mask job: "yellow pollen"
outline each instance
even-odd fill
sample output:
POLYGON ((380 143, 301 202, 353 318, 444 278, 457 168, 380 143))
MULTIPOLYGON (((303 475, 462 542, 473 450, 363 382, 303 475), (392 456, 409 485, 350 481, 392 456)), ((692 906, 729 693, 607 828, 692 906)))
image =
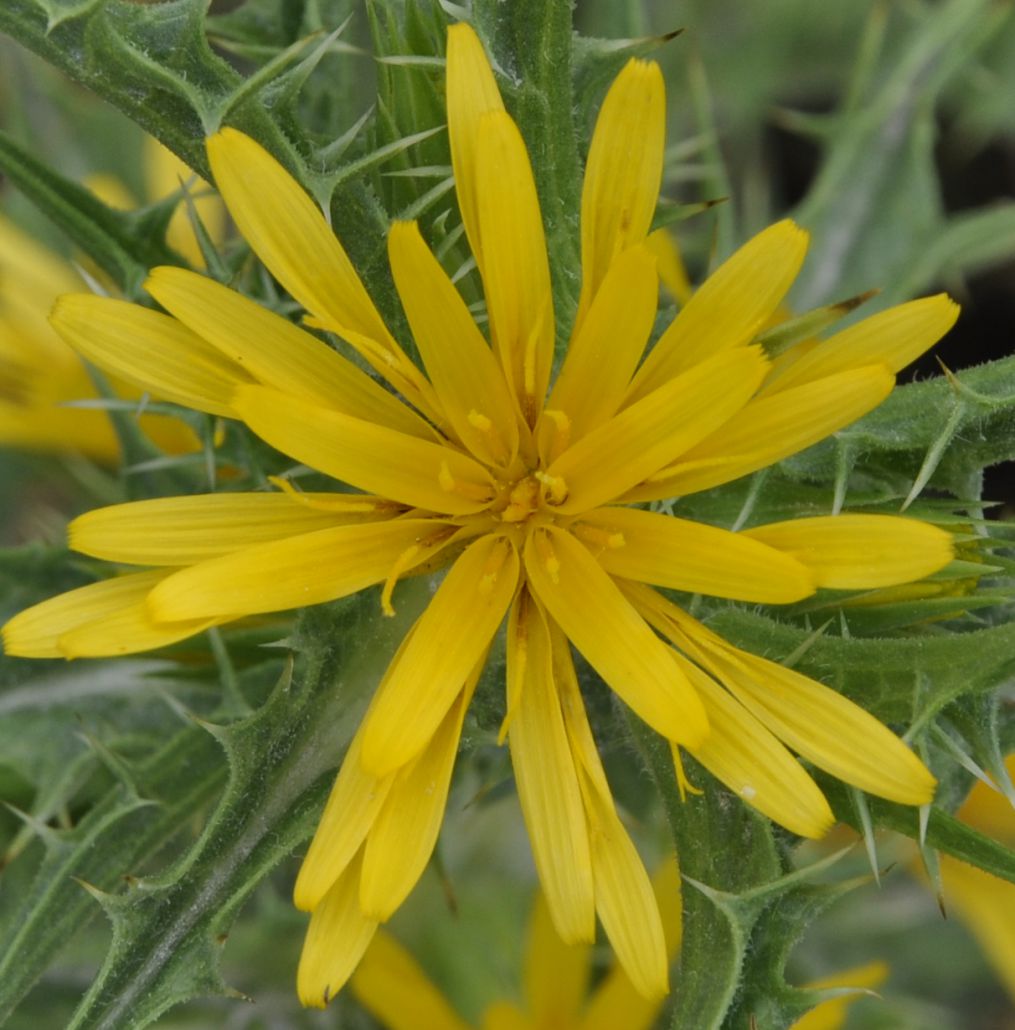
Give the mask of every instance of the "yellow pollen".
POLYGON ((492 422, 490 418, 480 413, 474 409, 468 412, 467 418, 470 425, 482 432, 488 434, 492 428, 492 422))
POLYGON ((600 527, 579 523, 572 527, 573 533, 583 540, 601 549, 618 549, 625 546, 626 542, 623 533, 609 530, 600 527))
POLYGON ((552 476, 547 473, 541 471, 537 471, 532 474, 546 488, 548 501, 553 504, 562 504, 567 498, 569 492, 565 481, 562 477, 556 476, 552 476))
POLYGON ((522 522, 538 507, 539 499, 539 488, 537 482, 531 477, 526 477, 514 485, 509 494, 509 503, 501 514, 501 520, 508 522, 522 522))
POLYGON ((535 546, 539 552, 539 556, 551 580, 555 585, 559 584, 560 561, 547 534, 540 532, 535 535, 535 546))

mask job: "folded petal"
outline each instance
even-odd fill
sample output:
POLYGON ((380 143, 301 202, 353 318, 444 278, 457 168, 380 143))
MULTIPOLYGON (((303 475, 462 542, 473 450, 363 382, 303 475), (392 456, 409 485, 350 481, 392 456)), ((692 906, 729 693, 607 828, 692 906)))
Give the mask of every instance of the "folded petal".
POLYGON ((532 591, 567 636, 602 677, 639 716, 666 738, 687 743, 700 743, 707 731, 707 722, 701 703, 673 660, 671 651, 659 640, 588 551, 568 533, 547 526, 531 533, 525 547, 525 569, 532 591))
POLYGON ((767 363, 759 347, 732 350, 703 362, 627 408, 568 448, 547 470, 548 475, 563 482, 567 498, 558 506, 561 513, 579 513, 618 498, 717 430, 744 407, 765 374, 767 363))
POLYGON ((760 603, 779 604, 799 600, 813 593, 816 584, 804 563, 761 540, 761 544, 744 533, 737 533, 704 524, 644 510, 628 508, 601 508, 582 516, 571 529, 591 545, 599 541, 593 552, 602 567, 612 575, 679 590, 760 603))
POLYGON ((831 688, 783 666, 727 646, 727 657, 717 660, 710 655, 713 670, 739 701, 767 728, 800 755, 835 776, 867 792, 903 804, 919 805, 931 802, 936 781, 916 755, 900 739, 866 711, 831 688))
POLYGON ((363 495, 319 494, 291 495, 283 493, 251 493, 217 494, 152 499, 98 508, 77 517, 68 526, 69 546, 77 551, 111 561, 142 565, 189 565, 258 544, 349 523, 377 520, 397 514, 399 509, 382 499, 363 495), (317 499, 323 507, 312 506, 317 499))
POLYGON ((597 912, 619 962, 640 995, 650 1000, 661 999, 669 990, 668 959, 661 919, 649 878, 635 848, 616 813, 611 797, 600 795, 589 776, 582 777, 589 821, 597 912))
POLYGON ((797 519, 758 527, 745 531, 743 535, 786 553, 810 569, 817 586, 835 589, 864 589, 889 586, 914 581, 935 572, 949 563, 955 552, 951 533, 919 520, 899 516, 859 514, 797 519))
POLYGON ((748 804, 796 834, 813 838, 822 837, 831 827, 835 818, 821 791, 799 763, 773 735, 734 698, 692 663, 677 655, 677 660, 701 699, 709 719, 710 733, 702 744, 688 749, 702 765, 748 804))
POLYGON ((509 738, 516 783, 539 878, 557 933, 565 943, 592 942, 595 931, 595 910, 591 859, 584 806, 555 683, 549 635, 544 616, 524 590, 518 600, 518 630, 507 653, 508 677, 518 676, 522 681, 521 694, 513 714, 509 738))
POLYGON ((234 399, 235 412, 264 440, 290 456, 351 485, 411 505, 453 514, 476 512, 485 507, 493 496, 493 482, 484 467, 460 451, 333 411, 266 387, 250 386, 241 388, 234 399))
POLYGON ((398 770, 377 819, 368 836, 364 854, 360 891, 360 907, 367 913, 381 921, 387 920, 402 903, 417 883, 431 857, 443 819, 464 716, 485 661, 485 653, 470 676, 461 696, 444 717, 435 734, 416 759, 398 770))
MULTIPOLYGON (((572 340, 546 407, 567 417, 566 439, 576 440, 617 412, 654 325, 658 296, 658 279, 654 259, 645 246, 638 245, 628 249, 610 265, 586 317, 572 340)), ((551 451, 550 460, 559 454, 560 447, 551 451)))
POLYGON ((148 599, 149 611, 157 621, 278 611, 322 603, 346 596, 385 579, 403 552, 415 547, 412 565, 424 560, 433 549, 446 543, 450 535, 447 523, 416 519, 399 519, 338 526, 251 546, 177 571, 153 589, 148 599))
POLYGON ((416 223, 396 222, 388 235, 388 251, 395 282, 425 366, 445 410, 458 436, 479 459, 504 466, 512 460, 519 444, 514 404, 503 374, 460 294, 423 240, 416 223))
POLYGON ((483 115, 492 111, 503 111, 504 107, 488 58, 474 30, 465 22, 448 27, 446 83, 448 130, 458 201, 470 247, 480 269, 484 264, 478 210, 478 194, 480 182, 477 170, 477 156, 479 124, 483 115))
POLYGON ((649 234, 646 241, 651 253, 656 257, 660 282, 680 305, 686 304, 693 292, 680 249, 677 245, 674 234, 668 228, 661 228, 649 234))
POLYGON ((431 738, 491 641, 506 613, 518 583, 519 561, 515 548, 502 538, 486 536, 473 543, 455 562, 418 622, 405 650, 391 665, 387 680, 366 720, 363 750, 363 767, 378 776, 404 765, 419 753, 431 738))
POLYGON ((898 373, 940 339, 953 325, 959 315, 959 306, 944 293, 895 306, 868 318, 801 352, 796 360, 783 363, 765 383, 762 393, 778 392, 841 372, 874 364, 883 364, 898 373))
POLYGON ((418 415, 349 361, 320 340, 248 298, 204 276, 180 268, 162 267, 154 269, 145 285, 146 290, 176 318, 261 383, 363 420, 373 421, 411 435, 432 438, 434 433, 418 415))
POLYGON ((213 414, 234 417, 231 402, 236 387, 254 381, 249 374, 175 319, 132 303, 88 294, 70 294, 59 298, 51 316, 52 325, 68 344, 99 367, 163 399, 213 414))
POLYGON ((629 502, 653 500, 689 494, 716 486, 773 464, 814 444, 858 419, 881 403, 894 386, 894 377, 886 366, 875 365, 840 373, 785 391, 753 400, 744 406, 736 416, 697 446, 683 454, 679 462, 659 472, 624 495, 623 500, 629 502))
POLYGON ((408 951, 392 936, 382 929, 378 929, 350 981, 350 987, 360 1003, 388 1030, 470 1030, 408 951))
POLYGON ((632 58, 613 82, 601 106, 590 145, 583 187, 581 213, 582 249, 582 287, 577 324, 581 324, 614 259, 630 246, 640 242, 647 234, 655 211, 662 175, 665 134, 665 88, 658 64, 632 58))
POLYGON ((493 345, 527 423, 534 426, 544 400, 553 359, 554 333, 553 305, 544 231, 535 185, 524 142, 515 124, 505 112, 493 111, 480 116, 476 154, 477 188, 477 211, 483 245, 482 275, 493 345))
POLYGON ((358 906, 358 887, 361 862, 359 855, 337 880, 313 912, 301 955, 297 976, 297 989, 301 1003, 306 1007, 324 1008, 343 986, 352 974, 371 941, 377 928, 377 922, 365 916, 358 906))
MULTIPOLYGON (((313 912, 355 859, 357 868, 361 868, 361 847, 390 791, 395 778, 393 774, 378 779, 362 769, 362 726, 349 745, 313 839, 301 866, 294 889, 294 905, 301 910, 313 912)), ((358 899, 359 875, 354 890, 358 899)))
POLYGON ((346 253, 317 205, 282 165, 254 140, 234 129, 224 128, 207 140, 207 152, 216 183, 236 225, 259 258, 288 291, 306 310, 344 325, 383 344, 395 344, 346 253))
POLYGON ((805 257, 808 234, 788 219, 766 228, 738 250, 697 289, 653 348, 630 386, 627 403, 634 403, 673 377, 720 352, 749 343, 771 317, 794 281, 805 257))
POLYGON ((183 622, 157 628, 146 620, 144 602, 149 591, 170 573, 165 570, 153 570, 121 576, 91 584, 63 593, 20 612, 3 625, 2 633, 5 653, 10 656, 52 658, 125 653, 161 646, 194 634, 211 625, 208 620, 183 622), (113 624, 126 632, 122 641, 106 628, 113 624), (110 650, 89 646, 89 638, 99 640, 110 650))

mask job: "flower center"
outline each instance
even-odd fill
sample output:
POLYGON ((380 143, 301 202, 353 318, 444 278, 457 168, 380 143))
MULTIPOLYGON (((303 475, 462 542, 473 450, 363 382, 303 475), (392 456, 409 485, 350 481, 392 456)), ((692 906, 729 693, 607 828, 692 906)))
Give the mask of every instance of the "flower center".
POLYGON ((516 524, 524 522, 541 510, 552 517, 554 507, 566 500, 568 492, 566 484, 561 477, 552 476, 541 470, 534 470, 516 480, 513 484, 505 485, 500 494, 500 501, 491 508, 503 522, 516 524))

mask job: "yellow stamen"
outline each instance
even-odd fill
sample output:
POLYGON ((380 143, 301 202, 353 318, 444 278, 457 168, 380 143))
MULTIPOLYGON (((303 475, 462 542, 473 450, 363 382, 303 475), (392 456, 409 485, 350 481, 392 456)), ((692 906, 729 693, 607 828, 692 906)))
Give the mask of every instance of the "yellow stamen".
POLYGON ((438 481, 442 490, 449 493, 456 493, 469 499, 482 501, 491 499, 490 492, 488 488, 480 484, 471 483, 455 479, 451 472, 447 461, 442 461, 438 476, 438 481))
POLYGON ((381 597, 381 606, 383 614, 388 617, 393 617, 396 613, 391 602, 394 587, 401 576, 408 569, 422 548, 418 542, 407 547, 395 560, 384 584, 381 597))
POLYGON ((296 502, 311 509, 340 513, 371 513, 383 511, 396 510, 402 506, 385 499, 378 498, 360 499, 353 495, 335 494, 326 498, 319 496, 309 496, 296 489, 291 482, 279 476, 268 476, 268 481, 296 502))
POLYGON ((504 540, 499 540, 497 546, 493 549, 480 577, 479 586, 480 592, 484 594, 491 593, 510 552, 510 545, 504 540))
POLYGON ((689 793, 696 796, 703 793, 702 789, 695 787, 687 777, 683 766, 681 754, 678 746, 671 744, 671 752, 673 760, 678 788, 682 801, 686 801, 687 795, 689 793))
POLYGON ((601 550, 614 550, 625 546, 626 540, 622 532, 613 532, 601 527, 578 523, 572 527, 572 532, 582 540, 591 544, 601 550))
POLYGON ((489 434, 492 428, 492 422, 490 418, 471 408, 467 416, 469 423, 474 427, 485 434, 489 434))
POLYGON ((567 447, 570 442, 570 438, 572 423, 570 418, 562 410, 546 409, 543 414, 551 422, 553 427, 547 462, 553 462, 567 447))
POLYGON ((547 494, 547 500, 552 504, 562 504, 567 498, 569 492, 565 480, 559 476, 553 476, 541 471, 537 471, 533 473, 535 477, 546 488, 547 494))

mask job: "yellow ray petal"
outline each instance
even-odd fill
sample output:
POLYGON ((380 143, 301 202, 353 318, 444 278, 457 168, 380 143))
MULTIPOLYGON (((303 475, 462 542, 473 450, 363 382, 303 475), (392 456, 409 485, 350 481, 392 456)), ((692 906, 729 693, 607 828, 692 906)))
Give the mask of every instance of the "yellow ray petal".
POLYGON ((10 619, 2 629, 5 654, 12 656, 48 658, 67 657, 60 639, 74 630, 115 617, 121 612, 142 608, 147 593, 170 573, 165 570, 153 570, 121 576, 91 584, 63 593, 22 611, 10 619))
POLYGON ((360 907, 367 913, 381 921, 387 920, 411 892, 431 857, 443 819, 464 716, 485 661, 485 653, 470 676, 461 696, 445 716, 434 735, 417 758, 399 769, 379 815, 367 838, 360 889, 360 907))
POLYGON ((744 407, 765 374, 767 363, 759 347, 735 349, 709 359, 627 408, 568 448, 548 469, 549 476, 559 478, 566 484, 567 497, 558 510, 572 515, 614 500, 714 432, 744 407))
POLYGON ((874 717, 829 687, 775 663, 726 646, 726 659, 709 658, 715 672, 738 699, 761 722, 792 749, 822 769, 863 790, 899 803, 917 805, 930 803, 937 782, 916 755, 903 742, 874 717))
POLYGON ((805 837, 820 838, 831 828, 834 818, 829 805, 815 783, 802 767, 771 733, 741 705, 707 675, 690 662, 677 655, 677 661, 694 686, 705 707, 711 731, 703 743, 689 750, 700 763, 747 803, 793 832, 805 837))
POLYGON ((162 267, 154 269, 145 284, 146 290, 175 317, 261 383, 364 420, 377 422, 411 435, 432 438, 434 433, 419 416, 359 369, 320 340, 253 301, 204 276, 180 268, 162 267))
POLYGON ((333 527, 258 544, 193 565, 169 576, 150 593, 148 604, 152 616, 159 621, 277 611, 332 601, 384 580, 401 554, 412 546, 423 544, 413 563, 426 559, 433 547, 445 544, 450 536, 447 524, 430 520, 398 519, 333 527))
POLYGON ((208 155, 216 183, 236 225, 261 260, 290 293, 308 311, 342 324, 383 344, 390 340, 390 334, 342 247, 317 205, 276 159, 252 139, 232 128, 224 128, 207 140, 208 155))
POLYGON ((571 528, 581 537, 584 527, 594 527, 602 542, 593 552, 604 569, 612 575, 679 590, 761 603, 778 604, 799 600, 814 593, 815 583, 802 562, 769 546, 754 546, 759 541, 717 527, 652 512, 628 508, 600 508, 584 516, 571 528))
POLYGON ((448 27, 446 82, 448 130, 457 197, 470 247, 479 267, 483 268, 483 249, 481 243, 477 196, 480 183, 476 168, 479 124, 483 115, 492 111, 503 111, 503 105, 490 64, 482 45, 471 26, 464 22, 448 27))
MULTIPOLYGON (((349 745, 313 839, 301 866, 294 889, 294 905, 301 910, 313 911, 358 854, 394 782, 393 774, 378 779, 362 769, 362 727, 349 745)), ((358 899, 359 879, 357 875, 356 894, 358 899)), ((357 858, 357 868, 362 866, 357 858)))
POLYGON ((553 307, 545 238, 536 190, 525 146, 517 127, 505 112, 492 111, 480 116, 476 155, 476 168, 480 186, 477 191, 477 211, 484 251, 482 273, 492 340, 501 364, 528 424, 533 426, 543 405, 553 357, 554 337, 553 307))
POLYGON ((524 663, 522 692, 515 708, 509 735, 513 769, 535 863, 545 899, 560 937, 568 943, 593 941, 595 930, 595 910, 591 859, 584 806, 554 680, 550 641, 544 617, 525 591, 519 596, 518 632, 507 654, 509 680, 516 675, 519 662, 524 663), (524 653, 517 644, 524 639, 524 653))
POLYGON ((728 423, 683 456, 679 462, 661 471, 627 493, 622 499, 629 502, 653 500, 689 494, 731 481, 803 450, 856 420, 874 408, 891 392, 895 379, 886 366, 876 365, 848 371, 750 402, 728 423))
POLYGON ((766 382, 762 392, 780 391, 847 370, 878 363, 886 365, 894 372, 900 371, 940 339, 955 324, 960 308, 945 293, 899 305, 874 315, 836 334, 812 348, 800 351, 796 360, 783 363, 766 382))
POLYGON ((651 883, 638 854, 617 815, 610 797, 601 795, 594 787, 590 778, 586 776, 582 778, 588 815, 595 885, 597 912, 620 964, 639 993, 649 1000, 660 1000, 669 990, 668 961, 664 934, 651 883))
POLYGON ((284 493, 257 493, 218 494, 152 499, 95 509, 75 518, 68 526, 69 545, 74 550, 111 561, 142 565, 189 565, 257 544, 348 523, 375 520, 398 513, 398 508, 381 499, 363 495, 305 494, 306 504, 284 493), (311 506, 316 497, 325 503, 345 499, 350 509, 346 512, 311 506))
MULTIPOLYGON (((529 922, 524 968, 524 993, 533 1024, 538 1027, 573 1027, 584 1002, 590 971, 590 944, 565 944, 557 931, 545 897, 539 892, 535 900, 529 922)), ((591 917, 594 933, 594 911, 591 917)), ((584 834, 584 813, 582 818, 584 834)))
POLYGON ((176 320, 165 315, 124 301, 84 294, 70 294, 59 298, 50 318, 54 328, 79 353, 100 367, 161 398, 214 414, 233 417, 231 399, 236 386, 254 381, 246 372, 176 320))
POLYGON ((514 405, 497 362, 462 298, 421 237, 416 223, 396 222, 388 236, 388 251, 395 282, 426 369, 451 423, 460 438, 479 459, 504 466, 512 460, 519 443, 514 405))
POLYGON ((314 323, 339 334, 360 352, 373 368, 426 414, 440 421, 440 412, 428 383, 412 364, 390 334, 349 259, 320 209, 283 167, 256 142, 236 130, 225 128, 207 140, 208 155, 218 188, 241 233, 266 266, 302 306, 315 317, 314 323))
POLYGON ((649 234, 646 241, 650 251, 657 258, 659 279, 662 284, 680 305, 686 304, 693 291, 680 250, 672 231, 664 227, 649 234))
POLYGON ((377 922, 364 916, 358 905, 358 886, 361 862, 358 856, 334 884, 313 912, 301 955, 297 976, 297 988, 301 1003, 308 1007, 324 1008, 341 989, 352 974, 371 941, 377 928, 377 922))
POLYGON ((364 1007, 388 1030, 471 1030, 455 1012, 410 953, 392 936, 382 929, 378 929, 350 981, 350 988, 364 1007))
POLYGON ((701 742, 708 728, 702 705, 672 658, 671 652, 653 633, 584 546, 563 530, 548 527, 531 532, 525 548, 525 568, 532 591, 572 642, 616 693, 645 721, 668 739, 693 743, 701 742))
POLYGON ((802 264, 807 246, 808 234, 789 220, 784 220, 764 230, 737 251, 697 289, 659 340, 636 375, 628 396, 628 404, 639 400, 671 378, 719 352, 748 343, 770 318, 793 282, 802 264))
POLYGON ((454 564, 418 622, 404 653, 393 661, 386 682, 365 722, 363 765, 369 771, 380 776, 408 762, 420 752, 435 731, 493 637, 508 608, 518 582, 519 560, 514 548, 504 539, 484 536, 471 545, 454 564))
POLYGON ((811 569, 817 586, 838 589, 862 589, 889 586, 919 579, 936 571, 951 561, 954 551, 952 534, 919 520, 897 516, 875 515, 841 515, 826 517, 804 518, 757 527, 742 534, 785 552, 811 569))
POLYGON ((60 635, 57 645, 65 658, 103 657, 139 653, 168 646, 197 634, 211 627, 230 620, 232 616, 226 615, 213 618, 184 619, 171 622, 155 623, 149 616, 146 604, 142 601, 118 610, 100 620, 84 624, 60 635))
POLYGON ((633 246, 612 263, 578 332, 573 338, 547 404, 548 409, 564 413, 568 419, 570 439, 575 440, 616 413, 654 325, 658 294, 658 281, 654 259, 645 246, 633 246))
POLYGON ((580 325, 612 262, 622 252, 646 236, 656 207, 662 174, 665 133, 665 89, 658 64, 632 58, 615 79, 602 103, 591 142, 583 186, 581 216, 582 244, 582 288, 576 325, 580 325))
POLYGON ((485 507, 493 496, 493 483, 487 471, 473 459, 452 448, 424 440, 330 410, 266 387, 248 386, 239 390, 234 401, 235 412, 263 439, 294 458, 351 485, 412 505, 453 514, 475 513, 485 507))

